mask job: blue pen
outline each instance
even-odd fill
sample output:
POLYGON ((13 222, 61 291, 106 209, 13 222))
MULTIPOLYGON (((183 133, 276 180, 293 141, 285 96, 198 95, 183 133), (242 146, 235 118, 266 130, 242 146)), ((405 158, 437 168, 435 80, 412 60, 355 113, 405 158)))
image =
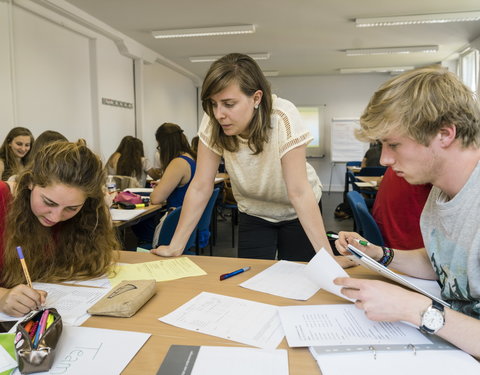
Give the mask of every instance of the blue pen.
POLYGON ((244 272, 250 270, 251 267, 246 267, 239 269, 230 273, 220 275, 220 281, 224 280, 236 275, 244 272))

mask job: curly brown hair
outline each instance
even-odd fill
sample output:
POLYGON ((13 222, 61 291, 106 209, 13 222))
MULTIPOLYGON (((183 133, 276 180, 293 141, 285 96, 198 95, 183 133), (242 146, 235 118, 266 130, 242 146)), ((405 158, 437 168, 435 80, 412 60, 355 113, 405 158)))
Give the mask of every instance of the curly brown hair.
POLYGON ((115 258, 114 250, 120 248, 104 198, 103 187, 106 179, 101 160, 85 146, 67 142, 55 142, 39 150, 36 158, 18 177, 15 197, 9 206, 6 222, 4 241, 3 268, 1 279, 1 286, 9 288, 24 282, 24 277, 17 256, 16 247, 21 245, 33 281, 54 282, 76 279, 86 279, 100 276, 109 271, 115 258), (42 225, 31 209, 31 190, 33 186, 46 187, 54 184, 62 184, 80 189, 86 196, 84 205, 75 216, 50 228, 42 225))

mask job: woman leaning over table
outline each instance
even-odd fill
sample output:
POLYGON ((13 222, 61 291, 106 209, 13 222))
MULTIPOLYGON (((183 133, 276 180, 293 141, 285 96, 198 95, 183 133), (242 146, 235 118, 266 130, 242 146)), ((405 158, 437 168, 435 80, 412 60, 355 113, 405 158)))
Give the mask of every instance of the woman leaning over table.
POLYGON ((19 173, 27 163, 28 156, 34 140, 33 136, 29 129, 22 127, 15 127, 9 131, 0 149, 0 179, 4 181, 8 180, 11 176, 19 173))
POLYGON ((16 247, 21 245, 32 281, 53 282, 77 279, 86 279, 101 276, 110 269, 114 256, 113 250, 119 247, 104 198, 105 174, 100 160, 88 147, 66 142, 55 142, 39 150, 36 158, 18 177, 13 197, 6 183, 0 182, 0 311, 15 316, 21 316, 45 302, 45 292, 32 289, 25 285, 25 277, 17 255, 16 247))
POLYGON ((269 84, 256 62, 247 55, 233 53, 223 57, 212 64, 203 83, 201 95, 203 108, 206 112, 199 131, 200 139, 197 162, 197 171, 186 195, 179 224, 170 245, 158 247, 151 252, 164 256, 177 256, 181 254, 190 234, 197 223, 212 193, 215 175, 222 156, 224 158, 240 213, 239 218, 239 257, 275 259, 278 248, 278 259, 309 261, 322 246, 331 252, 319 207, 321 184, 314 170, 306 161, 306 147, 312 138, 300 118, 299 112, 292 103, 271 95, 269 84))

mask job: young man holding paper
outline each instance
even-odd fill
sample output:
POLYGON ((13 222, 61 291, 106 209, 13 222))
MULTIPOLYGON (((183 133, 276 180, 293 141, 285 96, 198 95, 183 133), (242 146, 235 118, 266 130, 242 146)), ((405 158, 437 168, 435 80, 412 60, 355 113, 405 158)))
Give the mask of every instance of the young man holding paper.
POLYGON ((438 280, 442 287, 442 299, 451 304, 452 308, 445 308, 425 296, 385 282, 347 278, 336 278, 335 283, 343 287, 342 293, 356 300, 356 306, 364 310, 369 319, 380 321, 407 321, 432 334, 436 334, 480 359, 480 245, 480 124, 480 110, 475 95, 453 74, 443 69, 424 68, 405 73, 387 82, 374 94, 361 118, 361 128, 356 136, 365 140, 380 140, 383 145, 381 163, 389 167, 411 184, 431 183, 433 187, 422 213, 420 224, 425 248, 407 251, 394 250, 373 245, 362 246, 354 239, 362 239, 357 233, 341 232, 335 246, 343 254, 348 255, 347 245, 352 244, 382 264, 415 277, 438 280))

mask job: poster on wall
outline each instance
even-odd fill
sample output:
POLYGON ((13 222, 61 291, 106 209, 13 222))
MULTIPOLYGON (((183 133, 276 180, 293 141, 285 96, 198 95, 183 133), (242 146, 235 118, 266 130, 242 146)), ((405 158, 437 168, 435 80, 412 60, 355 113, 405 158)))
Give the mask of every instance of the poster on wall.
POLYGON ((325 152, 324 151, 324 129, 325 105, 320 106, 298 106, 297 108, 305 125, 307 126, 313 139, 307 146, 307 157, 323 157, 325 152))
POLYGON ((331 154, 331 161, 334 163, 352 161, 361 161, 365 153, 369 146, 368 142, 360 142, 355 136, 355 130, 360 128, 359 122, 359 118, 333 118, 331 122, 331 142, 330 146, 331 154))

